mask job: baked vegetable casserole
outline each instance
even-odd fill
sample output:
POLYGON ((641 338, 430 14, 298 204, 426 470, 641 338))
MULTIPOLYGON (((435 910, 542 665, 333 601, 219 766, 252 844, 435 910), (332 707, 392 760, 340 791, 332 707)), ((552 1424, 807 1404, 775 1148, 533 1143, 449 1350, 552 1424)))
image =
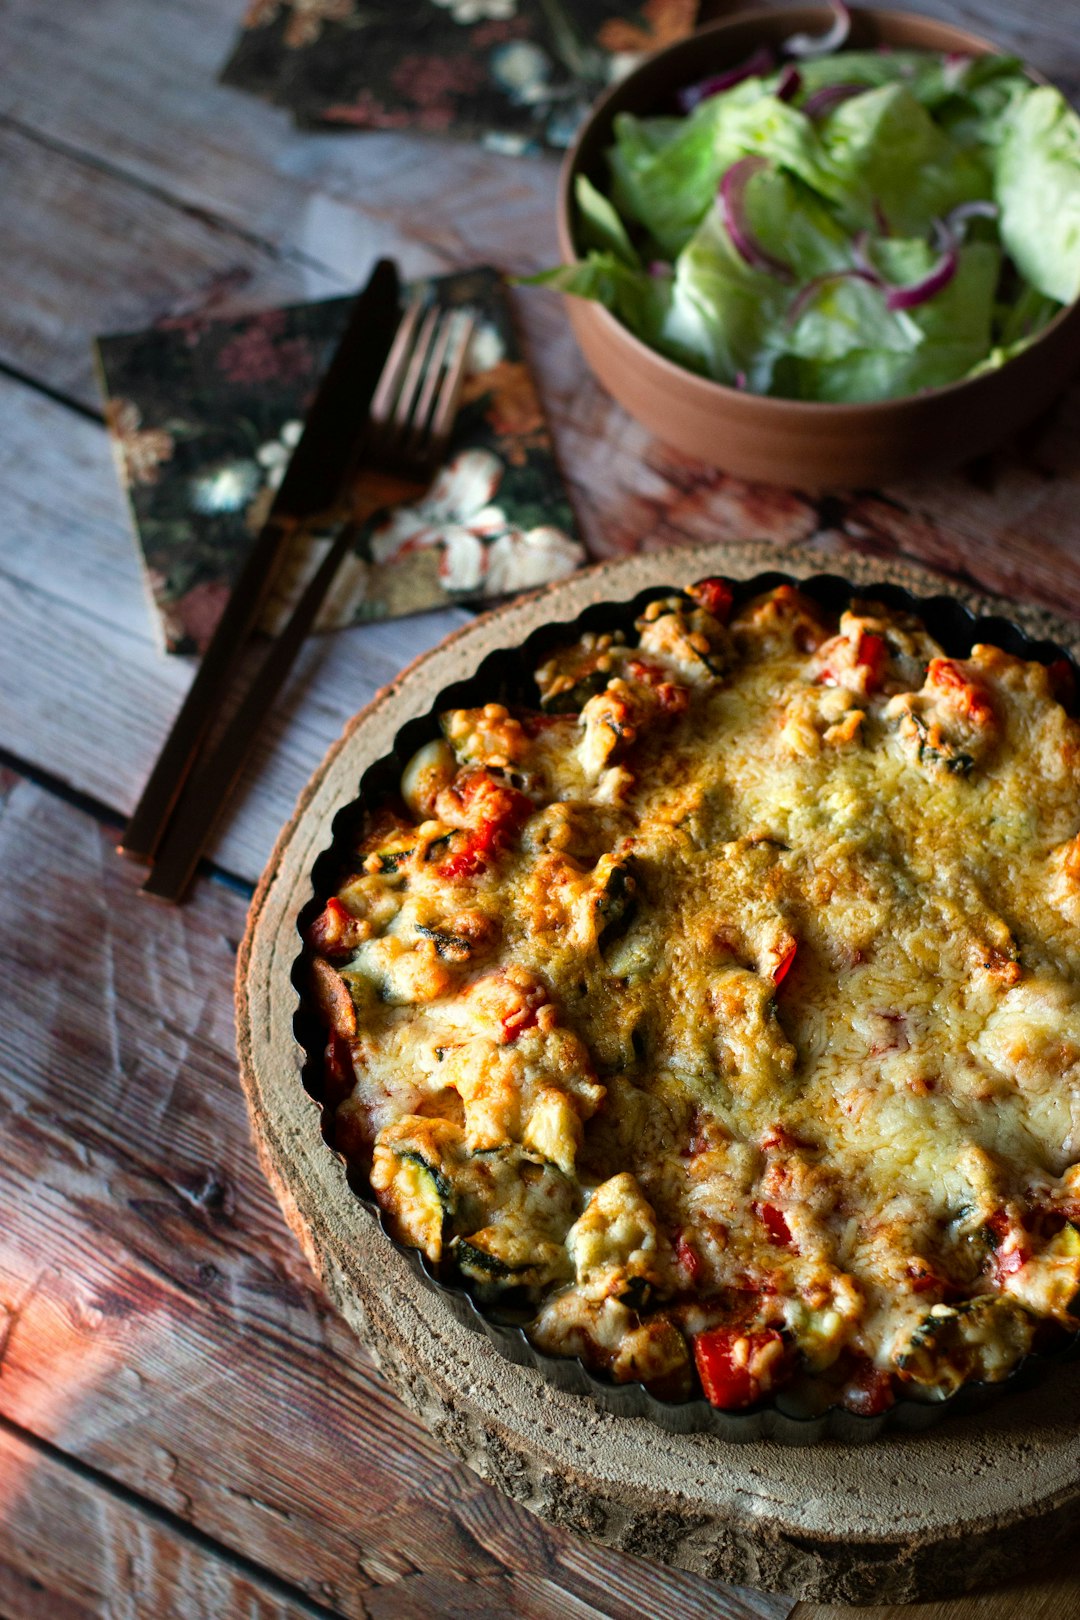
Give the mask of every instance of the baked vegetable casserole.
POLYGON ((398 796, 370 810, 347 858, 348 875, 306 931, 312 981, 328 1036, 321 1080, 334 1146, 367 1176, 392 1233, 486 1304, 526 1306, 532 1344, 676 1401, 703 1393, 716 1408, 745 1409, 783 1388, 872 1415, 906 1392, 942 1399, 969 1381, 1001 1381, 1025 1355, 1080 1327, 1080 725, 1069 714, 1071 666, 1024 661, 990 644, 950 658, 911 613, 856 599, 836 618, 789 584, 754 597, 733 614, 730 586, 714 578, 650 602, 629 632, 589 633, 543 657, 534 706, 454 708, 404 771, 398 796))

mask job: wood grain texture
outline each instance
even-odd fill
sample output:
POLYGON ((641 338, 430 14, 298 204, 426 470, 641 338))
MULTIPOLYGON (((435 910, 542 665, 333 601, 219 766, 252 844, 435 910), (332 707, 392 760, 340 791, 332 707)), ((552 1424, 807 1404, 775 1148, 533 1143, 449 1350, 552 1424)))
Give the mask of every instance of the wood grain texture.
POLYGON ((241 1620, 303 1620, 327 1611, 283 1595, 278 1583, 258 1576, 193 1541, 177 1536, 161 1518, 106 1489, 97 1481, 75 1471, 31 1441, 0 1428, 0 1494, 5 1508, 0 1516, 0 1610, 8 1620, 94 1620, 125 1617, 229 1616, 241 1620))
MULTIPOLYGON (((572 618, 590 602, 628 599, 644 586, 678 579, 680 554, 631 559, 562 583, 484 619, 417 663, 357 721, 321 768, 279 843, 253 903, 237 975, 240 1068, 262 1160, 288 1218, 342 1313, 373 1346, 390 1381, 456 1455, 546 1518, 680 1567, 815 1598, 911 1600, 1014 1573, 1024 1556, 1022 1525, 1031 1520, 1047 1547, 1074 1533, 1080 1494, 1080 1367, 1058 1367, 1051 1382, 977 1414, 915 1434, 896 1432, 859 1446, 785 1447, 761 1440, 733 1446, 707 1434, 675 1435, 556 1388, 535 1369, 506 1362, 484 1336, 461 1324, 444 1298, 427 1289, 348 1190, 341 1165, 325 1148, 314 1112, 298 1082, 292 1030, 297 914, 311 893, 310 870, 329 842, 332 817, 351 798, 360 762, 382 757, 405 720, 425 711, 433 693, 470 674, 489 650, 517 644, 541 623, 572 618)), ((694 558, 695 568, 747 578, 778 559, 769 546, 712 547, 694 558)), ((903 565, 866 562, 852 572, 860 585, 891 578, 931 595, 936 581, 903 565)), ((1080 637, 1034 609, 1019 613, 1027 628, 1080 650, 1080 637)), ((816 571, 813 553, 781 553, 784 567, 797 575, 816 571)), ((976 611, 993 612, 1002 606, 967 592, 976 611)))
MULTIPOLYGON (((364 1349, 328 1305, 281 1221, 252 1151, 232 1051, 231 976, 245 906, 224 886, 202 883, 192 907, 166 913, 137 898, 135 871, 115 858, 106 828, 9 773, 0 785, 0 964, 6 991, 0 1034, 0 1206, 0 1413, 156 1505, 230 1550, 258 1561, 314 1601, 348 1617, 477 1616, 663 1617, 674 1606, 692 1620, 781 1620, 790 1603, 710 1587, 699 1579, 584 1547, 564 1532, 548 1530, 458 1466, 389 1393, 364 1349)), ((177 1576, 176 1608, 130 1605, 130 1613, 232 1614, 227 1604, 200 1606, 177 1576)), ((102 1560, 87 1546, 71 1553, 92 1589, 102 1560)), ((0 1520, 17 1505, 17 1492, 0 1491, 0 1520)), ((124 1596, 121 1567, 111 1597, 124 1596)))
MULTIPOLYGON (((20 383, 0 376, 0 502, 6 518, 0 529, 0 690, 10 696, 0 706, 0 746, 123 815, 130 811, 192 675, 189 661, 165 657, 158 649, 148 602, 103 429, 20 383)), ((218 864, 253 882, 306 779, 351 715, 422 646, 470 620, 462 610, 449 609, 417 619, 391 621, 312 639, 289 678, 211 852, 218 864)))

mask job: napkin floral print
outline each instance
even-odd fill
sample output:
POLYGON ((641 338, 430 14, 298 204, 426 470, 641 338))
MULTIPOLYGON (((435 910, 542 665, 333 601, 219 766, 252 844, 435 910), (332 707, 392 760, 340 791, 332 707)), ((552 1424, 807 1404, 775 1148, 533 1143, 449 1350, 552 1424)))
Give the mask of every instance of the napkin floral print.
POLYGON ((607 0, 310 0, 249 0, 244 32, 223 74, 224 81, 288 106, 300 123, 375 129, 414 129, 470 135, 506 151, 568 146, 587 107, 600 89, 620 76, 642 55, 690 32, 696 20, 699 0, 643 0, 637 5, 614 4, 607 0))
MULTIPOLYGON (((348 317, 349 299, 334 299, 228 320, 197 315, 164 322, 146 332, 101 338, 97 348, 117 466, 129 498, 149 585, 169 652, 198 652, 212 633, 247 545, 266 518, 317 383, 348 317)), ((484 268, 431 281, 430 294, 444 304, 471 306, 479 317, 449 458, 426 492, 365 472, 343 509, 357 525, 357 540, 320 619, 320 629, 483 599, 536 586, 571 573, 584 559, 538 397, 513 333, 504 285, 495 269, 484 268)), ((326 548, 316 532, 296 548, 269 614, 268 629, 279 620, 326 548)))

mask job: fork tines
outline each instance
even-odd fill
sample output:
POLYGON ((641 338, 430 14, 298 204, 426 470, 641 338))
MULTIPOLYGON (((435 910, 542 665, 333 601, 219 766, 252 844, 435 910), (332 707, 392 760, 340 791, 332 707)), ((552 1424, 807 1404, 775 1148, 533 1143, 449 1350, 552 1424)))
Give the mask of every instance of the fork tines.
POLYGON ((414 477, 420 469, 434 469, 447 446, 468 361, 469 345, 476 322, 472 310, 428 304, 423 293, 414 295, 401 321, 371 405, 368 453, 390 471, 403 471, 414 477))

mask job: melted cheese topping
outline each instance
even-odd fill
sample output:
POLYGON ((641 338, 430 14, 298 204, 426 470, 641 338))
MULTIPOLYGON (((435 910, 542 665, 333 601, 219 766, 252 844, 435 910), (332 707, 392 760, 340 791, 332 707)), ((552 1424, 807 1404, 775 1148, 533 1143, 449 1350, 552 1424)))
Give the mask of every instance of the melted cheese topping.
POLYGON ((586 635, 538 671, 543 710, 454 710, 405 774, 401 803, 373 819, 348 879, 309 933, 331 1039, 326 1063, 339 1147, 365 1165, 399 1235, 489 1292, 525 1291, 535 1300, 534 1341, 677 1396, 694 1389, 694 1364, 716 1404, 743 1405, 784 1380, 813 1381, 858 1410, 879 1410, 905 1381, 943 1395, 968 1378, 1003 1378, 1046 1321, 1073 1329, 1080 1274, 1080 930, 1080 729, 1055 699, 1049 671, 986 645, 949 660, 914 618, 857 602, 835 623, 789 586, 753 601, 727 626, 725 587, 707 582, 647 608, 634 638, 586 635))

